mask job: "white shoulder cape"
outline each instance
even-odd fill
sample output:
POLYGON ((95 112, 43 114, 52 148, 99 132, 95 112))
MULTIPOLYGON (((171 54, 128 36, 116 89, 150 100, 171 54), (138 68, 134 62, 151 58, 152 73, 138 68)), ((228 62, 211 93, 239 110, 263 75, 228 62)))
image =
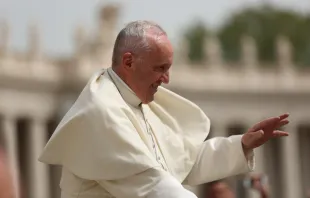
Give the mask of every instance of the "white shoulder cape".
MULTIPOLYGON (((92 180, 114 180, 128 177, 159 165, 155 158, 149 150, 144 141, 145 139, 144 134, 135 115, 123 99, 105 69, 93 75, 83 90, 79 97, 60 123, 40 156, 39 161, 49 164, 53 164, 65 166, 76 175, 82 178, 92 180)), ((209 132, 210 122, 208 118, 198 106, 176 94, 160 86, 156 95, 154 101, 146 106, 148 117, 165 159, 170 173, 181 182, 185 179, 194 165, 199 149, 209 132)))

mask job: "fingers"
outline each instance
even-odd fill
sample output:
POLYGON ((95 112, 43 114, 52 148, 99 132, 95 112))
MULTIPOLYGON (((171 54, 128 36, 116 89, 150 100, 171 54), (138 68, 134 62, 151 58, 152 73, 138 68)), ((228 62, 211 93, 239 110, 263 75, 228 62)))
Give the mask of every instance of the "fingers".
POLYGON ((252 131, 257 131, 263 128, 264 127, 272 125, 270 126, 276 126, 278 123, 280 119, 280 117, 271 117, 273 118, 269 118, 262 121, 253 126, 252 131))
POLYGON ((285 125, 289 123, 289 122, 286 118, 290 117, 289 116, 288 112, 277 117, 272 117, 264 120, 260 122, 253 126, 251 131, 257 131, 263 128, 263 127, 267 127, 267 126, 271 127, 278 128, 285 125))
POLYGON ((279 128, 283 126, 288 124, 290 122, 287 120, 280 120, 279 123, 278 123, 276 128, 279 128))
POLYGON ((242 140, 243 148, 246 149, 246 150, 255 148, 261 145, 262 142, 263 144, 264 132, 263 130, 259 130, 259 131, 252 132, 248 132, 243 135, 242 140))
POLYGON ((278 130, 274 130, 276 131, 273 131, 272 135, 274 136, 272 137, 278 137, 289 136, 289 133, 287 132, 282 131, 278 130))
POLYGON ((289 122, 286 118, 290 117, 289 116, 289 114, 287 113, 280 115, 279 118, 280 119, 278 124, 277 124, 276 128, 279 128, 289 123, 289 122))
POLYGON ((289 117, 289 115, 290 114, 286 113, 284 114, 283 114, 279 116, 280 120, 281 120, 285 119, 289 117))

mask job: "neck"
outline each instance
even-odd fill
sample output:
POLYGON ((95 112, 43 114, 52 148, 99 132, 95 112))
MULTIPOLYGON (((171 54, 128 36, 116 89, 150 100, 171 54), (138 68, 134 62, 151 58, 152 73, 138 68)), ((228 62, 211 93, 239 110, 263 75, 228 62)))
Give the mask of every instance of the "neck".
POLYGON ((129 82, 128 78, 128 74, 127 76, 124 71, 119 67, 115 66, 112 66, 112 70, 116 73, 125 84, 133 91, 132 87, 129 82))
POLYGON ((120 68, 116 66, 112 66, 112 69, 124 82, 130 87, 128 84, 128 81, 125 74, 120 68))

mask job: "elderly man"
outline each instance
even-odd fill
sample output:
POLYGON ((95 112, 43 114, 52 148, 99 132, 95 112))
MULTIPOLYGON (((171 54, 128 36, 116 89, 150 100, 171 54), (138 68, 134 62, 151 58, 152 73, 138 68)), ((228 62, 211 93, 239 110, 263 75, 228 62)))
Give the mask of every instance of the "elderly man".
POLYGON ((275 129, 288 123, 286 114, 265 120, 253 126, 243 135, 226 138, 216 138, 203 142, 209 131, 210 123, 208 118, 199 107, 182 97, 162 87, 161 83, 169 83, 169 70, 172 64, 173 56, 172 46, 164 30, 157 24, 146 21, 136 21, 128 24, 118 35, 115 43, 112 60, 112 67, 100 71, 93 75, 75 103, 60 123, 44 150, 39 160, 45 163, 62 165, 63 169, 61 182, 62 198, 106 198, 110 197, 125 198, 197 198, 194 194, 184 188, 181 184, 196 185, 241 173, 247 172, 253 169, 253 149, 263 144, 273 137, 287 136, 289 134, 275 129))

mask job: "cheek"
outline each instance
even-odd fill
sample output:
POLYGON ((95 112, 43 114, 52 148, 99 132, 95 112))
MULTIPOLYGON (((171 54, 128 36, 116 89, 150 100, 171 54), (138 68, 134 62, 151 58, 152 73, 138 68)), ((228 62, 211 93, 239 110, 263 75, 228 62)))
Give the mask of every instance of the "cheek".
POLYGON ((143 84, 143 85, 148 87, 157 82, 159 82, 157 81, 161 78, 160 77, 157 73, 157 75, 153 73, 150 74, 149 72, 148 74, 146 74, 142 76, 141 77, 141 81, 143 84))
POLYGON ((147 76, 149 75, 143 75, 139 76, 137 79, 136 77, 137 82, 136 80, 136 85, 137 85, 139 90, 144 92, 147 91, 152 83, 151 79, 147 76))

